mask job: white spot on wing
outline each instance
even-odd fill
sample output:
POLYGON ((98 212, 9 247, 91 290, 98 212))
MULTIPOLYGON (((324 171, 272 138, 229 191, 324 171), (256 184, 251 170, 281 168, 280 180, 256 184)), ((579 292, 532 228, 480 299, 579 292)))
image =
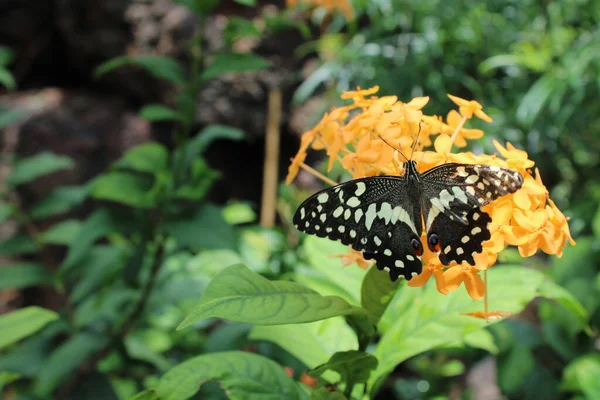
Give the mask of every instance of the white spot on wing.
POLYGON ((378 236, 374 236, 373 241, 374 239, 374 243, 378 246, 379 246, 383 243, 382 242, 379 238, 378 236))
POLYGON ((325 193, 321 193, 317 198, 318 202, 320 203, 324 203, 328 201, 329 196, 327 192, 323 192, 325 193))
POLYGON ((351 207, 356 207, 360 205, 360 202, 357 197, 352 197, 346 202, 346 204, 351 207))
POLYGON ((404 268, 404 264, 403 261, 399 260, 396 260, 395 262, 395 266, 399 268, 404 268))
POLYGON ((412 255, 408 254, 407 256, 406 254, 406 258, 410 261, 414 261, 415 259, 412 255))
POLYGON ((358 223, 363 215, 364 214, 362 209, 357 209, 355 212, 355 222, 358 223))
POLYGON ((458 255, 462 255, 464 252, 464 250, 460 247, 459 246, 456 250, 456 254, 458 255))
POLYGON ((305 219, 305 209, 303 206, 300 210, 300 213, 301 219, 305 219))
POLYGON ((385 249, 384 251, 384 255, 389 256, 393 255, 392 254, 392 251, 389 249, 385 249))
POLYGON ((483 231, 481 229, 480 227, 476 227, 472 229, 471 232, 472 235, 475 235, 483 231))
POLYGON ((377 214, 379 218, 384 219, 386 225, 389 223, 392 216, 392 208, 390 204, 386 202, 381 203, 381 208, 380 210, 377 214))
POLYGON ((459 187, 458 186, 454 186, 453 188, 452 186, 452 191, 455 197, 456 198, 460 201, 464 203, 468 203, 468 199, 466 195, 463 190, 459 187))
POLYGON ((479 177, 476 175, 470 175, 465 179, 465 183, 472 184, 478 181, 479 177))
POLYGON ((368 231, 369 230, 370 230, 372 226, 372 224, 377 214, 376 210, 376 206, 377 207, 375 203, 369 205, 368 209, 365 215, 365 225, 368 231))
POLYGON ((360 196, 365 192, 366 188, 366 187, 365 183, 361 182, 357 182, 357 188, 355 192, 355 196, 360 196))
POLYGON ((341 216, 341 215, 344 211, 344 208, 342 206, 338 206, 334 211, 333 213, 333 217, 337 218, 341 216))

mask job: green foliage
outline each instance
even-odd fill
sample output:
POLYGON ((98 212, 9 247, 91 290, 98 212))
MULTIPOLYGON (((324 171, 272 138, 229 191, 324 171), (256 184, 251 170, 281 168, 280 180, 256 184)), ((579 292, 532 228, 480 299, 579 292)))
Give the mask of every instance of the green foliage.
POLYGON ((73 168, 74 164, 72 160, 66 156, 61 156, 48 152, 42 152, 33 156, 25 158, 15 163, 13 170, 8 179, 9 184, 14 185, 19 185, 31 182, 32 181, 43 176, 59 171, 73 168))
POLYGON ((243 265, 234 265, 224 270, 216 276, 205 290, 200 302, 193 312, 181 324, 178 329, 182 329, 194 323, 210 317, 217 317, 233 321, 251 323, 262 325, 273 325, 311 322, 336 316, 356 314, 367 317, 364 310, 353 306, 341 298, 332 296, 323 296, 314 291, 292 282, 270 281, 252 272, 243 265))
POLYGON ((22 339, 36 332, 52 321, 57 319, 58 315, 54 312, 37 307, 28 307, 13 312, 6 315, 0 316, 0 332, 3 332, 0 336, 0 349, 1 349, 22 339))
POLYGON ((114 58, 102 64, 96 68, 95 75, 98 78, 111 71, 118 68, 129 65, 133 65, 142 68, 157 78, 162 79, 177 84, 183 84, 186 82, 185 77, 185 73, 181 65, 173 59, 169 57, 154 55, 137 55, 135 56, 125 56, 114 58))
MULTIPOLYGON (((216 0, 178 0, 198 16, 196 33, 178 59, 156 55, 121 56, 97 66, 97 78, 119 68, 134 67, 170 84, 169 102, 141 105, 138 115, 150 122, 168 122, 172 135, 133 147, 94 178, 80 185, 59 186, 33 205, 22 192, 57 172, 78 173, 72 159, 46 151, 13 162, 7 195, 2 194, 0 220, 17 226, 0 244, 0 256, 18 258, 0 267, 0 289, 38 290, 39 285, 59 300, 57 312, 31 306, 0 316, 0 396, 43 399, 66 398, 159 400, 196 398, 354 400, 380 397, 441 399, 458 392, 469 397, 468 375, 476 364, 492 356, 497 370, 496 383, 504 397, 530 399, 599 398, 597 349, 600 302, 600 251, 600 185, 595 174, 600 160, 596 131, 600 124, 597 111, 599 54, 596 3, 590 2, 574 7, 555 1, 514 5, 432 2, 353 1, 358 23, 335 15, 326 18, 322 8, 311 12, 320 29, 311 29, 294 10, 257 12, 253 20, 220 12, 224 47, 214 50, 208 48, 206 18, 226 3, 216 0), (274 229, 257 226, 254 205, 234 200, 222 207, 206 199, 221 175, 208 162, 214 141, 238 141, 252 136, 235 127, 217 124, 196 125, 198 91, 210 80, 229 79, 234 74, 270 69, 271 61, 263 57, 273 36, 299 32, 308 41, 295 52, 300 59, 312 58, 300 75, 292 102, 328 108, 334 91, 380 85, 380 95, 393 94, 406 101, 415 95, 431 95, 430 111, 441 113, 447 92, 482 102, 496 121, 485 132, 527 149, 555 198, 570 216, 578 245, 566 248, 562 258, 537 258, 525 265, 516 251, 488 273, 489 308, 523 315, 489 322, 462 314, 483 309, 461 289, 442 296, 432 282, 418 289, 393 281, 375 268, 342 267, 338 255, 347 253, 346 246, 316 237, 304 238, 288 225, 298 191, 284 189, 278 205, 282 223, 274 229), (260 54, 238 52, 245 40, 259 44, 260 54), (315 387, 296 382, 304 373, 317 378, 315 387)), ((0 84, 12 90, 16 83, 8 69, 13 55, 0 46, 0 84)), ((23 119, 28 111, 0 109, 0 128, 23 119)), ((255 8, 255 0, 234 0, 239 4, 255 8)), ((487 140, 474 146, 475 153, 487 148, 487 140)))
POLYGON ((161 399, 172 400, 187 399, 196 393, 202 384, 208 381, 218 381, 227 392, 230 399, 303 399, 307 398, 305 393, 284 371, 278 364, 264 357, 250 353, 238 352, 223 352, 198 356, 182 363, 172 369, 162 377, 156 390, 161 399))
POLYGON ((250 72, 265 69, 270 66, 270 62, 261 57, 247 53, 224 53, 220 54, 215 54, 213 59, 206 68, 201 77, 206 80, 211 79, 226 74, 231 73, 250 72))

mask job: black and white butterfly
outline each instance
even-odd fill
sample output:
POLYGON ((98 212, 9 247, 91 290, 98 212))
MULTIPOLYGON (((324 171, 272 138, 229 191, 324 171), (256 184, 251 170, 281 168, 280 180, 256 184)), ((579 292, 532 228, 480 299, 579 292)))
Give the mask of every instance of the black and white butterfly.
POLYGON ((522 186, 523 178, 519 172, 495 166, 448 163, 433 168, 421 174, 417 170, 415 161, 410 160, 404 163, 405 174, 401 176, 376 176, 352 180, 318 192, 303 202, 294 215, 293 223, 300 231, 340 241, 363 253, 366 259, 375 259, 378 269, 388 271, 393 282, 400 277, 410 279, 421 272, 423 247, 420 239, 425 225, 428 249, 438 254, 441 262, 446 266, 453 262, 475 264, 474 255, 482 251, 482 244, 491 237, 488 226, 492 218, 480 208, 499 197, 515 192, 522 186))

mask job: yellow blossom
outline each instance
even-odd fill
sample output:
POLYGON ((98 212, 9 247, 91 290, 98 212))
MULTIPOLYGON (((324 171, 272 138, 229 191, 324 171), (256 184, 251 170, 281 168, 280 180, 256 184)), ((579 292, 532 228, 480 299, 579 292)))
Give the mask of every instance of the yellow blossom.
MULTIPOLYGON (((539 173, 525 151, 515 148, 512 144, 493 142, 498 154, 488 155, 469 152, 453 152, 453 146, 463 147, 471 140, 481 138, 484 131, 464 128, 465 122, 474 116, 491 123, 491 118, 484 112, 480 103, 448 95, 460 109, 448 112, 445 122, 441 117, 425 114, 423 110, 429 101, 429 97, 418 97, 405 103, 394 96, 377 97, 378 87, 344 92, 341 97, 352 102, 348 105, 330 110, 314 128, 303 135, 299 152, 293 160, 286 181, 291 182, 304 161, 308 147, 326 151, 330 169, 337 161, 355 178, 379 175, 396 175, 401 173, 399 166, 408 158, 415 160, 421 172, 446 163, 483 164, 516 170, 524 177, 522 187, 514 193, 501 197, 481 208, 492 218, 489 227, 491 238, 483 244, 482 252, 474 256, 475 266, 467 263, 443 265, 438 257, 439 249, 432 253, 425 245, 421 259, 423 263, 422 272, 410 280, 408 285, 412 287, 423 286, 433 275, 439 292, 445 294, 455 290, 463 284, 471 298, 480 299, 485 295, 485 285, 479 273, 496 264, 498 253, 508 246, 517 246, 522 257, 530 256, 540 250, 560 257, 567 242, 575 244, 570 234, 567 219, 552 201, 539 173)), ((355 263, 364 268, 370 264, 359 251, 351 250, 348 255, 338 255, 344 265, 355 263)), ((424 234, 421 243, 428 243, 424 234)), ((487 316, 497 315, 490 311, 487 316)))

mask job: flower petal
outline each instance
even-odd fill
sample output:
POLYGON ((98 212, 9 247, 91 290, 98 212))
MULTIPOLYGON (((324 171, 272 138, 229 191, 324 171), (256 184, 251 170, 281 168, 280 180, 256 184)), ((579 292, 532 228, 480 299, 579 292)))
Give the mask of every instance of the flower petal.
POLYGON ((485 284, 481 277, 475 271, 473 268, 471 273, 465 273, 464 283, 467 291, 470 296, 475 300, 481 300, 485 293, 485 284))

